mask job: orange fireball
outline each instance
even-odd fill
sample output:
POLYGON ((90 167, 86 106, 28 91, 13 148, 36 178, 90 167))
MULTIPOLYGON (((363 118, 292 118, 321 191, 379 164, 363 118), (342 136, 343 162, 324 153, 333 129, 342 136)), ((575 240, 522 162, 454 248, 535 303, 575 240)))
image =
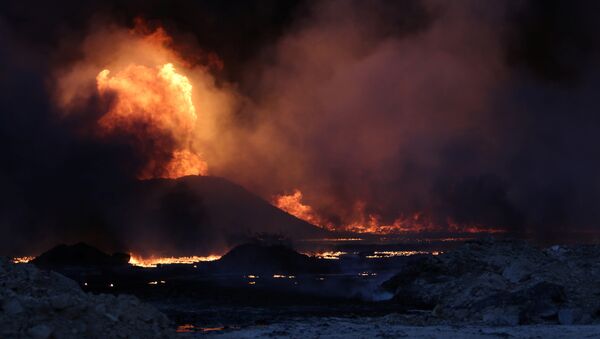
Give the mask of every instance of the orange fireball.
POLYGON ((112 75, 109 69, 102 70, 97 77, 97 88, 101 97, 110 100, 110 109, 99 121, 101 132, 107 135, 118 133, 130 135, 135 146, 148 154, 151 160, 139 175, 140 180, 157 177, 172 178, 188 175, 206 175, 208 165, 195 153, 189 149, 190 138, 197 120, 196 109, 192 100, 192 86, 187 77, 177 72, 172 64, 168 63, 154 68, 140 65, 130 65, 112 75))

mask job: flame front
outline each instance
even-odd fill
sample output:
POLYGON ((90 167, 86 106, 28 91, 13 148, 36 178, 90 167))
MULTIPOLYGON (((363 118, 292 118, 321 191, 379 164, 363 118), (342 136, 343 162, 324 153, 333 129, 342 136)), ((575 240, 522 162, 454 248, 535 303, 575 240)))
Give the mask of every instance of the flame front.
POLYGON ((334 230, 333 226, 322 218, 318 216, 311 206, 307 205, 302 202, 303 196, 302 192, 296 188, 292 194, 282 195, 275 197, 273 204, 280 209, 300 219, 308 222, 314 225, 330 230, 334 230))
POLYGON ((36 258, 33 256, 24 256, 22 257, 16 257, 12 258, 12 262, 18 264, 28 263, 34 259, 36 258))
POLYGON ((189 148, 189 140, 197 119, 196 109, 192 101, 192 86, 187 77, 178 73, 171 62, 154 68, 138 65, 130 65, 111 76, 110 69, 102 70, 97 77, 97 88, 101 98, 112 99, 110 109, 98 122, 103 134, 123 133, 133 137, 133 142, 138 148, 147 152, 151 160, 139 175, 140 180, 158 177, 167 178, 175 178, 187 175, 205 175, 207 171, 207 164, 189 148))
POLYGON ((464 233, 503 233, 505 230, 494 228, 487 228, 476 225, 465 225, 457 223, 448 218, 445 225, 440 225, 427 218, 423 212, 417 212, 410 215, 397 217, 392 223, 385 223, 379 215, 371 213, 367 213, 365 203, 361 202, 356 203, 352 212, 351 218, 341 225, 335 225, 319 215, 313 208, 303 202, 303 195, 300 190, 295 189, 292 194, 276 196, 272 203, 273 205, 294 216, 305 221, 322 228, 334 231, 346 231, 356 233, 366 233, 383 235, 426 232, 445 231, 464 233))
POLYGON ((220 255, 198 256, 169 257, 144 257, 134 254, 130 254, 130 259, 128 263, 134 266, 150 268, 153 267, 157 267, 158 265, 173 264, 192 264, 200 262, 204 262, 220 260, 221 256, 220 255))

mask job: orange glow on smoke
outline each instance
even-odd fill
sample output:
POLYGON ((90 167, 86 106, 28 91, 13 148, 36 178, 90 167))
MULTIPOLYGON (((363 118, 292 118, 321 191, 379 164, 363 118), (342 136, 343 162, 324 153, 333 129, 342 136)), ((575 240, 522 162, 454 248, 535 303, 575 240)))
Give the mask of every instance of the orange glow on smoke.
POLYGON ((199 156, 188 149, 189 136, 193 131, 197 118, 196 109, 192 101, 192 86, 187 77, 177 72, 172 64, 168 63, 154 68, 132 64, 113 74, 107 69, 101 71, 97 77, 97 88, 100 96, 112 99, 110 110, 98 121, 102 133, 109 134, 119 132, 133 136, 138 147, 153 147, 149 151, 154 159, 159 159, 165 151, 170 159, 164 163, 160 161, 151 161, 139 175, 139 179, 147 179, 156 177, 175 178, 187 175, 206 175, 208 165, 199 156))
POLYGON ((375 214, 366 212, 366 204, 361 202, 357 203, 352 214, 352 220, 343 225, 337 227, 317 214, 313 208, 302 201, 303 195, 301 191, 297 189, 292 194, 276 196, 273 201, 273 205, 296 217, 319 227, 330 230, 345 231, 356 233, 366 233, 383 235, 407 233, 432 232, 439 231, 447 231, 463 233, 501 233, 505 230, 487 228, 477 225, 462 225, 454 222, 450 219, 447 219, 445 227, 436 224, 421 212, 414 213, 408 216, 401 216, 395 219, 392 223, 388 224, 381 221, 381 217, 375 214))
POLYGON ((55 101, 64 117, 89 114, 91 105, 97 107, 99 114, 95 121, 85 119, 86 123, 93 121, 93 125, 83 125, 79 132, 113 143, 128 146, 135 154, 132 165, 136 166, 134 175, 140 179, 163 178, 176 178, 188 175, 208 175, 208 162, 214 162, 214 168, 219 168, 222 155, 234 147, 224 141, 220 123, 236 110, 240 99, 233 85, 226 82, 218 82, 213 73, 224 67, 216 54, 202 51, 193 44, 178 43, 162 28, 147 24, 141 19, 137 19, 132 29, 110 25, 100 26, 90 32, 81 45, 81 59, 58 68, 55 72, 56 88, 55 101))
POLYGON ((208 165, 195 154, 188 150, 177 150, 173 152, 171 161, 166 165, 163 178, 176 178, 189 175, 206 175, 208 172, 208 165))
POLYGON ((140 267, 157 267, 158 265, 173 264, 192 264, 200 262, 216 261, 222 257, 220 255, 198 256, 169 257, 149 257, 145 258, 141 256, 133 254, 130 254, 129 264, 140 267))

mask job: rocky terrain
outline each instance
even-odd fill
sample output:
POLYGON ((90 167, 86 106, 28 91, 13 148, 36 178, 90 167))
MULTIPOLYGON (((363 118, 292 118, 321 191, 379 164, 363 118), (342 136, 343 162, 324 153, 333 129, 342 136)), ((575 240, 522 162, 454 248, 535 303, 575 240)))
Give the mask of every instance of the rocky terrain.
POLYGON ((332 338, 410 337, 415 338, 495 338, 502 337, 525 338, 600 338, 600 246, 591 245, 536 247, 524 241, 486 239, 467 242, 455 250, 436 256, 425 255, 408 258, 397 274, 382 284, 381 288, 392 293, 394 298, 386 302, 397 305, 398 312, 376 317, 308 317, 300 319, 290 319, 262 326, 252 326, 235 330, 212 332, 208 336, 223 338, 285 337, 332 338))
POLYGON ((106 294, 95 295, 83 292, 76 282, 57 273, 38 269, 33 264, 13 264, 8 258, 0 258, 0 338, 148 338, 168 338, 174 335, 173 326, 165 316, 149 305, 142 303, 135 297, 126 295, 115 296, 106 294))
POLYGON ((383 284, 383 288, 394 293, 394 301, 409 308, 427 311, 418 321, 430 324, 447 323, 461 323, 497 325, 548 324, 587 324, 600 322, 600 266, 600 246, 590 245, 570 246, 555 246, 545 249, 537 248, 524 241, 507 241, 479 240, 466 243, 456 250, 437 256, 424 256, 407 262, 398 274, 383 284))
POLYGON ((384 317, 372 318, 306 318, 296 321, 289 321, 261 326, 257 326, 231 331, 215 331, 200 333, 185 333, 180 335, 185 338, 217 338, 222 339, 261 338, 317 338, 321 339, 372 338, 403 338, 450 339, 459 338, 463 339, 534 338, 554 339, 573 338, 600 338, 600 325, 574 325, 570 326, 550 325, 498 326, 456 326, 448 325, 416 326, 406 325, 393 315, 384 317))
POLYGON ((480 338, 497 337, 600 337, 600 246, 592 245, 537 247, 525 241, 481 239, 468 241, 454 249, 438 255, 420 254, 389 259, 346 258, 329 262, 300 254, 282 246, 240 245, 218 261, 193 265, 176 265, 146 269, 124 265, 124 257, 101 254, 85 245, 59 246, 34 261, 42 270, 30 264, 16 265, 6 259, 0 260, 0 337, 68 338, 85 337, 165 337, 176 335, 187 337, 205 336, 242 337, 372 337, 376 336, 445 338, 450 337, 480 338), (377 293, 388 296, 385 300, 363 299, 355 293, 369 286, 377 293), (171 318, 173 323, 152 307, 127 294, 133 294, 157 307, 171 318), (44 268, 56 269, 72 278, 67 278, 44 268), (108 294, 83 293, 80 286, 85 290, 108 294), (184 329, 186 333, 176 333, 176 329, 184 329))

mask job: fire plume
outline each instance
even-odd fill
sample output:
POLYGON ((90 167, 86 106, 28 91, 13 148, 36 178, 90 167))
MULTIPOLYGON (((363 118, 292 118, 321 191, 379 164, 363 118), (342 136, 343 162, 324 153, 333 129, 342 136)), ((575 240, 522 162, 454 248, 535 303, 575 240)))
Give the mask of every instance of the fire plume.
POLYGON ((139 175, 139 179, 147 179, 156 177, 175 178, 186 175, 206 175, 208 165, 196 154, 189 149, 189 140, 197 119, 196 109, 192 100, 192 86, 187 77, 177 72, 171 62, 154 68, 132 64, 111 75, 110 70, 104 69, 97 76, 97 89, 102 98, 112 99, 110 110, 98 121, 102 134, 110 134, 121 133, 132 136, 135 146, 146 151, 151 160, 139 175))

